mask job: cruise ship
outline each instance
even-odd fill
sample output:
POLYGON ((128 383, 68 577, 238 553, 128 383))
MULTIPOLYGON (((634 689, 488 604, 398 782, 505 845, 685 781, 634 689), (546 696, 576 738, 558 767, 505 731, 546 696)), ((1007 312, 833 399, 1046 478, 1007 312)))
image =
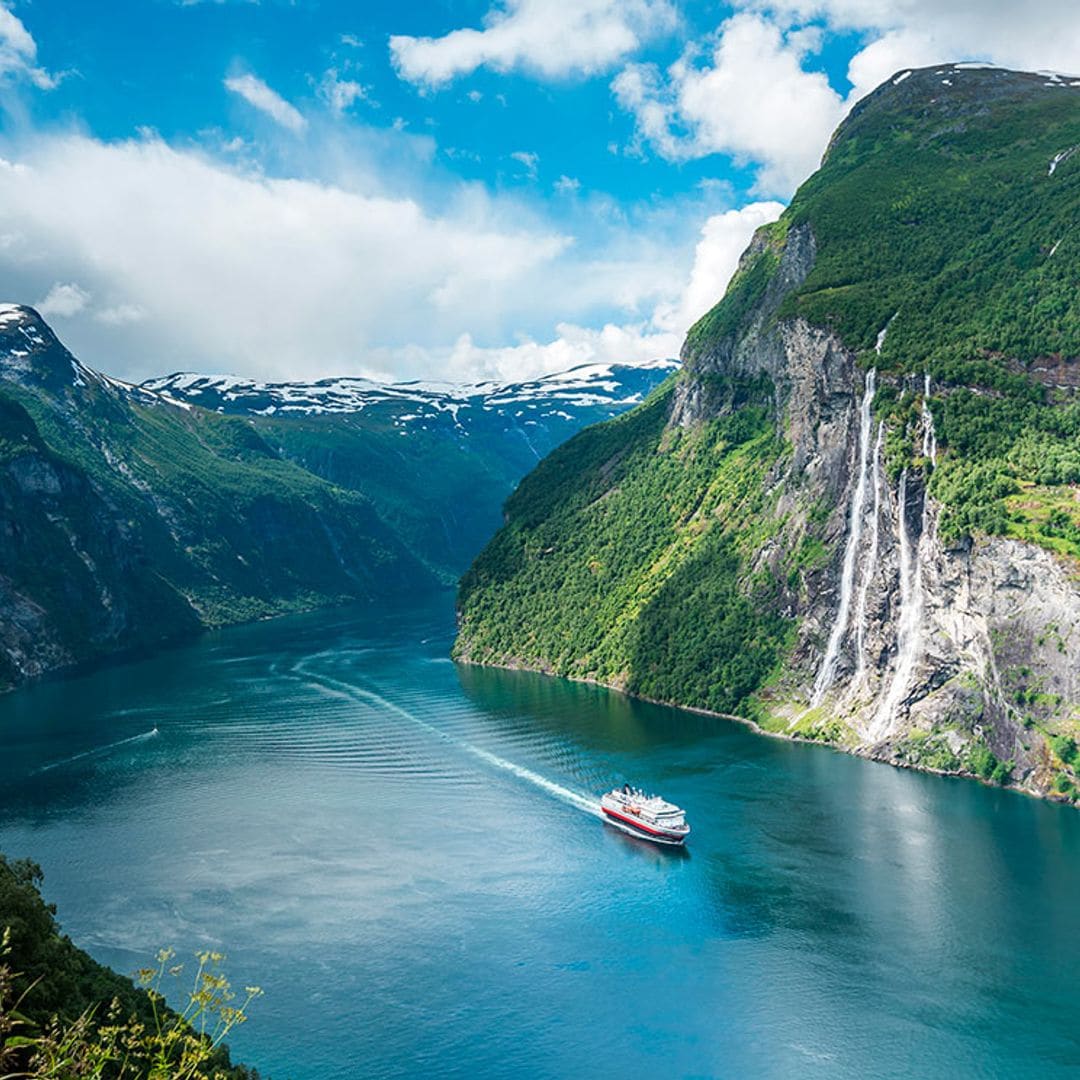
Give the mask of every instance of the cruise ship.
POLYGON ((682 845, 690 831, 681 808, 655 795, 647 795, 643 792, 627 784, 603 795, 601 799, 601 808, 607 822, 613 826, 629 834, 663 844, 682 845))

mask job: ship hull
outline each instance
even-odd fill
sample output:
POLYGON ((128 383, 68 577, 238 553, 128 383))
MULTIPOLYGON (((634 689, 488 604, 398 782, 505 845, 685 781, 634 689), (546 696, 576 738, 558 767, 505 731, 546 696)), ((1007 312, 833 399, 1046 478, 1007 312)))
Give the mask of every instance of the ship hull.
POLYGON ((678 846, 683 846, 687 833, 672 833, 646 824, 629 815, 623 814, 604 805, 602 809, 607 823, 628 834, 657 843, 678 846))

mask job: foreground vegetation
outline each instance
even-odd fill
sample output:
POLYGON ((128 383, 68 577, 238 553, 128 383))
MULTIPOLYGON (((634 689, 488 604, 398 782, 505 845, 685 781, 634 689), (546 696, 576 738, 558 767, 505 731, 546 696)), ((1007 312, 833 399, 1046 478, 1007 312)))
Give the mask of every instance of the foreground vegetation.
POLYGON ((246 1020, 248 1006, 261 991, 251 986, 238 998, 221 971, 222 955, 211 952, 199 953, 194 973, 187 973, 170 949, 159 953, 156 966, 139 972, 137 985, 92 960, 58 930, 54 908, 40 896, 41 869, 27 860, 10 861, 0 854, 0 1076, 46 1080, 93 1078, 103 1080, 259 1080, 256 1071, 231 1064, 225 1042, 229 1033, 246 1020), (164 992, 169 987, 175 1000, 186 996, 186 1004, 178 1012, 166 1006, 164 992), (185 994, 182 984, 185 974, 189 980, 185 994))

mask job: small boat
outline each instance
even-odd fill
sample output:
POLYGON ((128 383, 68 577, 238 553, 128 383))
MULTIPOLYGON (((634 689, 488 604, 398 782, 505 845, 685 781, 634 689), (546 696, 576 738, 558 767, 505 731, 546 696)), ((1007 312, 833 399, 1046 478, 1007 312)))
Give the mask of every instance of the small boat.
POLYGON ((647 794, 626 784, 603 795, 601 799, 601 808, 607 822, 613 826, 629 834, 663 844, 682 845, 690 831, 682 809, 658 796, 647 794))

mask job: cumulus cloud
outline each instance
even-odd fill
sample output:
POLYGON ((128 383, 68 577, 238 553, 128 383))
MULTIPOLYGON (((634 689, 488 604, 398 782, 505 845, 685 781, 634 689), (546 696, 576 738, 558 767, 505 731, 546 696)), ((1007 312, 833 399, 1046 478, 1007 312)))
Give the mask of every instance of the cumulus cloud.
POLYGON ((539 155, 533 152, 523 151, 515 151, 510 154, 510 157, 522 165, 530 179, 536 179, 538 173, 539 155))
POLYGON ((54 316, 71 317, 83 311, 87 306, 91 298, 90 294, 75 283, 58 283, 53 285, 46 296, 35 305, 42 315, 48 317, 54 316))
POLYGON ((41 89, 52 89, 56 84, 58 79, 37 65, 37 46, 35 40, 18 17, 4 3, 0 2, 0 79, 24 79, 41 89))
POLYGON ((297 134, 303 131, 307 125, 307 121, 299 111, 264 82, 252 73, 226 78, 224 82, 226 89, 238 95, 255 108, 268 116, 280 126, 297 134))
POLYGON ((493 380, 498 381, 517 381, 566 370, 587 363, 639 363, 677 356, 681 341, 679 335, 658 330, 643 322, 625 325, 606 324, 600 329, 584 327, 571 323, 558 323, 552 340, 538 341, 528 338, 511 345, 491 347, 478 346, 469 333, 462 334, 451 348, 425 351, 422 365, 440 371, 442 377, 455 381, 493 380))
POLYGON ((1035 0, 1021 5, 1008 0, 887 0, 739 0, 737 13, 719 25, 711 50, 702 58, 693 46, 665 71, 652 64, 627 64, 611 83, 616 101, 635 118, 635 140, 630 150, 651 150, 669 161, 684 161, 719 153, 756 168, 758 193, 786 196, 814 170, 833 130, 854 103, 899 70, 953 60, 977 59, 1017 68, 1074 70, 1080 66, 1080 10, 1073 0, 1035 0), (839 32, 862 34, 867 43, 851 57, 847 74, 853 89, 843 95, 831 86, 814 58, 825 35, 839 32))
POLYGON ((755 229, 776 220, 785 207, 779 202, 759 202, 708 217, 702 228, 689 275, 684 283, 664 282, 663 289, 667 296, 656 304, 649 318, 622 324, 608 322, 599 329, 584 327, 567 321, 557 324, 555 337, 544 342, 528 338, 509 346, 479 347, 468 333, 462 334, 452 348, 425 351, 422 365, 448 373, 447 377, 465 380, 480 378, 515 380, 563 370, 585 363, 637 363, 678 356, 687 329, 720 300, 755 229))
POLYGON ((521 69, 546 78, 559 78, 577 74, 588 75, 607 70, 638 49, 641 44, 675 28, 678 19, 670 0, 561 0, 557 5, 545 0, 503 0, 502 5, 492 8, 484 20, 484 29, 460 28, 438 38, 398 35, 390 37, 390 51, 400 77, 424 87, 438 88, 483 66, 502 72, 521 69))
POLYGON ((369 89, 355 80, 341 77, 337 69, 331 68, 324 73, 318 87, 319 96, 336 116, 342 116, 355 102, 369 99, 369 89))
POLYGON ((1003 66, 1037 70, 1058 69, 1074 73, 1080 65, 1080 9, 1073 0, 1026 0, 1023 4, 1010 0, 909 0, 742 0, 740 6, 770 12, 787 23, 801 25, 813 20, 823 20, 834 30, 867 32, 891 39, 891 48, 896 50, 890 71, 881 67, 879 82, 901 67, 967 59, 987 59, 1003 66), (903 55, 906 47, 914 48, 918 55, 903 55))
MULTIPOLYGON (((356 369, 367 351, 394 342, 436 346, 469 331, 498 339, 535 314, 542 273, 567 249, 569 239, 555 232, 504 223, 486 197, 475 191, 446 213, 433 214, 411 198, 359 194, 335 185, 247 173, 189 150, 179 151, 154 136, 114 144, 72 135, 37 138, 20 153, 18 163, 0 162, 0 233, 18 234, 18 241, 0 251, 0 271, 8 282, 22 280, 23 297, 43 294, 42 312, 74 317, 87 307, 90 295, 124 298, 92 319, 74 320, 68 335, 90 362, 107 357, 114 373, 134 377, 200 361, 246 374, 325 375, 356 369), (43 266, 62 277, 31 285, 43 266)), ((556 288, 550 304, 562 306, 563 297, 556 288)))
POLYGON ((709 217, 702 228, 701 237, 696 247, 693 267, 684 291, 676 303, 657 306, 652 323, 657 329, 681 336, 703 315, 720 300, 737 267, 739 259, 757 228, 776 220, 784 210, 783 203, 758 202, 709 217))
POLYGON ((139 322, 146 318, 146 313, 140 306, 125 303, 103 308, 94 313, 94 319, 104 324, 112 326, 122 326, 139 322))
POLYGON ((677 162, 723 152, 740 162, 758 165, 757 190, 764 193, 787 195, 817 164, 829 136, 847 109, 844 100, 830 86, 824 74, 805 70, 804 62, 817 43, 815 35, 803 31, 785 32, 767 17, 742 12, 721 24, 711 56, 701 65, 689 50, 663 74, 652 64, 627 66, 613 81, 612 88, 619 104, 634 115, 639 145, 650 145, 663 157, 677 162))

